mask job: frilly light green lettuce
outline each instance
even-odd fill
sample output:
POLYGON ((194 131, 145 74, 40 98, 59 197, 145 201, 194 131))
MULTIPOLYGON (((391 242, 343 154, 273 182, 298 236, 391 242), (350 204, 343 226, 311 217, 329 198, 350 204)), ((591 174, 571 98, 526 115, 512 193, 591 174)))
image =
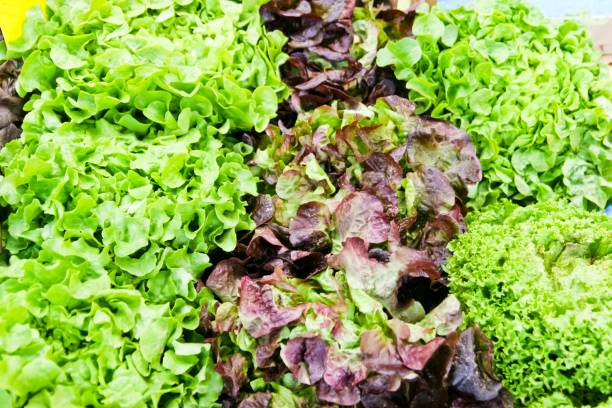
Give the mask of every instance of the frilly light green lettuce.
POLYGON ((612 387, 609 378, 612 368, 612 348, 610 336, 612 329, 612 218, 561 203, 541 203, 523 208, 506 202, 468 217, 468 232, 449 244, 453 253, 445 268, 450 275, 451 290, 463 303, 467 324, 478 323, 496 342, 496 366, 501 372, 504 383, 512 392, 520 406, 537 407, 610 406, 612 387))
POLYGON ((254 227, 246 210, 245 195, 257 193, 256 180, 242 160, 251 148, 232 139, 231 132, 264 128, 276 112, 277 102, 288 95, 279 75, 279 67, 287 57, 280 51, 285 40, 281 33, 265 33, 259 20, 259 1, 133 0, 48 0, 46 21, 38 9, 30 13, 22 39, 9 45, 6 58, 24 57, 24 66, 16 88, 27 100, 22 139, 9 143, 0 154, 0 203, 2 207, 2 258, 0 262, 0 406, 57 407, 103 406, 112 407, 214 407, 224 382, 215 371, 208 347, 197 332, 200 306, 210 294, 206 289, 196 293, 194 282, 209 264, 207 253, 216 248, 232 250, 236 243, 236 232, 254 227))

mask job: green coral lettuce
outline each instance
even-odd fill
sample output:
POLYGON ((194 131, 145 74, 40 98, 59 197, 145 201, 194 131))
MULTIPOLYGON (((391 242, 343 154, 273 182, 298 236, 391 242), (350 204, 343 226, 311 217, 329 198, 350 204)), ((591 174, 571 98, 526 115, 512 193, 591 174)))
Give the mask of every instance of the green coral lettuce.
POLYGON ((612 395, 609 375, 612 370, 612 346, 610 336, 612 329, 612 218, 589 212, 563 203, 541 203, 523 208, 505 202, 468 216, 469 231, 449 244, 453 253, 445 267, 451 278, 451 290, 463 302, 467 324, 480 323, 484 332, 496 340, 496 363, 506 385, 521 404, 529 407, 603 406, 612 395))
POLYGON ((47 20, 38 9, 30 12, 22 39, 8 46, 6 58, 23 57, 24 67, 15 87, 27 99, 22 138, 8 144, 0 153, 0 204, 2 208, 2 255, 0 261, 0 406, 214 407, 223 386, 202 336, 196 332, 201 306, 210 294, 205 290, 196 293, 195 282, 209 263, 208 253, 217 248, 233 250, 237 232, 255 226, 246 209, 246 195, 257 194, 256 179, 243 161, 250 147, 231 138, 231 132, 264 128, 276 113, 277 102, 287 97, 287 89, 280 79, 279 68, 286 58, 281 51, 285 38, 279 33, 266 33, 261 26, 258 1, 58 0, 47 2, 47 20))

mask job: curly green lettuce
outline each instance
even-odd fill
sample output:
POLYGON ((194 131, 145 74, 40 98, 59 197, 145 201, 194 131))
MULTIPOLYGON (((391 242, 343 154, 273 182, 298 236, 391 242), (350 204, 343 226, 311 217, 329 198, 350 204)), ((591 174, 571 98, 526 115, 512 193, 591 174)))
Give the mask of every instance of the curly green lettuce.
POLYGON ((585 27, 571 20, 556 24, 546 19, 539 11, 523 2, 510 0, 484 0, 453 10, 435 8, 429 12, 424 11, 415 19, 412 29, 413 36, 390 42, 377 53, 378 66, 393 66, 397 78, 404 81, 410 99, 417 103, 419 113, 427 112, 434 117, 449 120, 469 133, 478 151, 483 170, 483 180, 471 196, 471 207, 481 207, 505 197, 524 204, 532 201, 567 197, 578 206, 603 209, 612 197, 612 87, 607 68, 602 62, 585 27))
POLYGON ((496 342, 496 364, 506 384, 522 407, 604 406, 612 400, 612 388, 609 378, 612 367, 612 346, 610 336, 612 326, 612 218, 560 203, 542 203, 522 208, 508 202, 468 216, 469 231, 449 244, 453 253, 445 267, 451 278, 451 290, 463 303, 467 324, 478 323, 496 342))
POLYGON ((261 25, 258 1, 126 0, 78 1, 47 1, 47 20, 38 9, 31 12, 24 28, 24 37, 8 46, 5 57, 25 59, 15 88, 26 100, 22 139, 8 143, 0 153, 0 195, 3 247, 0 263, 0 406, 214 407, 224 383, 215 371, 210 350, 196 330, 207 291, 195 292, 195 282, 209 263, 208 253, 218 248, 231 251, 236 244, 236 233, 255 227, 246 209, 246 196, 257 194, 256 180, 243 160, 252 148, 231 138, 232 132, 264 128, 275 115, 278 101, 287 97, 287 89, 280 79, 279 67, 286 58, 281 51, 285 38, 281 33, 266 33, 261 25))

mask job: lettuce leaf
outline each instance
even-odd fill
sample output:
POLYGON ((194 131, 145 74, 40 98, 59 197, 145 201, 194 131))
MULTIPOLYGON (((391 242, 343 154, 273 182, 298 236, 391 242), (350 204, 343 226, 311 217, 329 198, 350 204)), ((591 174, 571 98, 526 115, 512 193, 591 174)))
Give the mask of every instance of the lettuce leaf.
POLYGON ((271 0, 261 7, 263 19, 268 29, 279 29, 289 38, 283 49, 290 57, 281 69, 283 79, 292 89, 292 96, 279 107, 279 116, 286 125, 293 125, 298 113, 330 103, 335 100, 361 102, 372 104, 380 97, 395 95, 404 96, 403 88, 395 78, 391 69, 378 67, 375 63, 376 51, 391 38, 396 38, 406 35, 416 15, 415 9, 422 0, 408 2, 338 1, 314 1, 310 0, 296 1, 271 0))
MULTIPOLYGON (((22 108, 23 100, 17 96, 15 86, 16 80, 20 72, 22 64, 20 60, 9 60, 4 62, 0 62, 0 149, 8 142, 20 136, 21 132, 20 126, 23 115, 22 108)), ((0 33, 0 50, 5 47, 1 31, 0 33)))

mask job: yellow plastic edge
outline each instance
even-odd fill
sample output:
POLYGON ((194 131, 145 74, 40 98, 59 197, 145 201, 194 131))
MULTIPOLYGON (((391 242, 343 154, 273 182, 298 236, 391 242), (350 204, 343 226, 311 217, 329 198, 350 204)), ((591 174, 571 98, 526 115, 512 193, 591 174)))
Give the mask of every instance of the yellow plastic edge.
POLYGON ((44 13, 45 7, 45 0, 0 0, 0 27, 6 43, 10 43, 20 38, 22 34, 22 29, 26 14, 29 9, 38 5, 41 5, 44 13))

